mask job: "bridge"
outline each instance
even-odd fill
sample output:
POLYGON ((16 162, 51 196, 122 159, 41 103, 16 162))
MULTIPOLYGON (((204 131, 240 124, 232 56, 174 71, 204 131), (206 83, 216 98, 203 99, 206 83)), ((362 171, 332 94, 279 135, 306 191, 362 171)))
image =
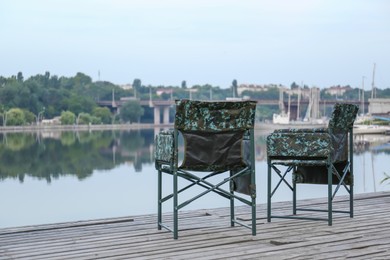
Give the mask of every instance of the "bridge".
MULTIPOLYGON (((141 106, 149 107, 154 109, 154 124, 157 125, 165 124, 169 124, 169 112, 170 108, 174 106, 174 100, 136 100, 139 101, 141 106), (161 110, 163 113, 163 119, 161 123, 161 110)), ((358 105, 362 105, 366 108, 369 106, 369 102, 362 102, 358 100, 320 100, 319 103, 320 106, 332 106, 337 103, 349 103, 358 105)), ((96 103, 100 106, 108 107, 118 113, 120 112, 120 107, 127 102, 133 99, 122 99, 124 100, 106 101, 99 101, 96 103)), ((297 119, 298 102, 295 100, 290 102, 286 101, 282 101, 286 112, 290 106, 290 115, 292 119, 297 119)), ((249 99, 256 101, 258 105, 279 105, 281 100, 277 99, 249 99)), ((309 105, 309 99, 299 101, 299 106, 305 106, 309 105)), ((367 109, 363 109, 366 111, 367 109)))

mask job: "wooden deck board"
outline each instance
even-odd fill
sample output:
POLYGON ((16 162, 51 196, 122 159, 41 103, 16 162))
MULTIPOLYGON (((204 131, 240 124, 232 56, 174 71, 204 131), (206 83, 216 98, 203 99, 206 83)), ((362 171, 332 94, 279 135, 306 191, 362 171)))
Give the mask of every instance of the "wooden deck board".
MULTIPOLYGON (((268 259, 390 259, 390 217, 390 192, 355 195, 355 215, 352 219, 346 214, 334 214, 333 226, 329 227, 326 222, 288 219, 273 219, 271 223, 266 222, 266 208, 264 204, 257 206, 257 236, 252 236, 249 230, 240 226, 230 227, 228 208, 211 209, 179 212, 179 240, 172 240, 172 234, 165 230, 157 230, 156 215, 134 216, 118 218, 42 225, 0 229, 0 259, 48 259, 53 260, 76 259, 84 260, 91 259, 132 259, 137 258, 150 259, 268 259)), ((273 203, 273 214, 291 214, 291 203, 287 202, 273 203)), ((303 207, 325 207, 326 199, 299 200, 299 205, 303 207)), ((249 223, 250 212, 248 207, 241 206, 237 208, 236 216, 249 223)), ((345 197, 338 197, 333 208, 345 208, 349 205, 345 197)), ((297 213, 319 216, 327 213, 309 212, 297 213)), ((164 214, 164 221, 169 223, 172 219, 171 214, 164 214)))

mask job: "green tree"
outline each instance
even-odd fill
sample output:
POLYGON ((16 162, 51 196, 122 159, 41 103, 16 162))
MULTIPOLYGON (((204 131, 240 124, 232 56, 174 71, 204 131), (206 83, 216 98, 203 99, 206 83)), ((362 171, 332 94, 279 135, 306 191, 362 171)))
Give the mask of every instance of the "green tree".
POLYGON ((102 121, 100 117, 92 116, 90 118, 91 120, 91 124, 102 124, 102 121))
POLYGON ((188 88, 187 87, 187 84, 185 80, 183 80, 181 84, 181 88, 184 89, 188 88))
POLYGON ((272 120, 274 112, 275 113, 279 113, 279 106, 277 105, 271 105, 273 106, 267 105, 258 105, 256 109, 256 119, 260 121, 271 120, 272 120))
POLYGON ((75 85, 84 85, 84 86, 88 84, 92 83, 92 81, 91 77, 84 74, 80 72, 78 72, 74 78, 75 85))
POLYGON ((25 115, 23 110, 19 108, 11 108, 7 113, 7 119, 6 124, 9 125, 19 126, 25 124, 25 115))
POLYGON ((133 88, 136 88, 134 89, 139 90, 141 88, 142 84, 141 85, 141 80, 136 78, 135 80, 134 78, 133 84, 133 88))
POLYGON ((102 123, 102 119, 101 121, 100 117, 93 116, 87 113, 80 113, 77 118, 77 124, 79 125, 83 125, 94 124, 92 125, 100 124, 102 123))
POLYGON ((232 82, 232 87, 233 97, 238 97, 238 92, 237 90, 238 86, 237 81, 235 78, 232 82))
POLYGON ((296 89, 300 86, 294 82, 293 82, 290 87, 292 88, 290 89, 296 89))
POLYGON ((141 80, 139 79, 134 79, 132 87, 133 87, 134 95, 134 96, 138 97, 139 94, 137 94, 141 91, 142 85, 141 80))
POLYGON ((140 117, 144 114, 144 110, 140 104, 139 101, 131 100, 127 102, 123 104, 123 105, 120 109, 120 118, 125 122, 134 122, 138 121, 140 117))
POLYGON ((70 125, 74 124, 76 117, 74 113, 70 111, 64 111, 61 114, 61 116, 60 120, 62 125, 70 125))
POLYGON ((23 82, 23 78, 24 80, 22 72, 18 72, 17 77, 18 82, 23 82))
POLYGON ((36 123, 36 118, 35 114, 27 110, 23 110, 25 119, 25 123, 29 124, 33 124, 36 123))
POLYGON ((80 113, 78 116, 76 121, 77 125, 89 125, 87 124, 92 123, 92 119, 90 114, 88 113, 80 113))
POLYGON ((107 107, 95 107, 93 110, 92 115, 95 117, 100 118, 100 121, 104 124, 110 124, 112 120, 112 115, 110 111, 107 107))

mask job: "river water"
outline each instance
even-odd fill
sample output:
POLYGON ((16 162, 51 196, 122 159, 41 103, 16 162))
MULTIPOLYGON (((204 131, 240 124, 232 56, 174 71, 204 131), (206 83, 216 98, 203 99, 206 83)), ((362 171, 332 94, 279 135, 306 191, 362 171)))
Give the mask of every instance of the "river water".
MULTIPOLYGON (((153 142, 157 129, 142 129, 144 130, 63 132, 0 133, 0 199, 2 210, 0 216, 0 227, 12 227, 38 224, 85 220, 112 217, 121 217, 157 213, 157 175, 154 167, 153 152, 153 142)), ((355 136, 354 170, 355 178, 355 193, 360 193, 390 190, 390 182, 386 174, 390 174, 390 136, 355 136)), ((267 173, 265 140, 267 133, 256 132, 256 165, 257 203, 266 203, 266 177, 267 173)), ((229 206, 229 201, 214 194, 209 194, 184 208, 183 210, 212 208, 229 206)), ((298 199, 322 197, 327 197, 326 185, 299 185, 298 199)), ((291 192, 286 188, 281 188, 274 196, 273 201, 291 200, 291 192)), ((170 176, 164 176, 164 190, 169 191, 172 185, 170 176)), ((189 197, 200 189, 188 192, 184 197, 189 197)), ((163 210, 167 212, 172 211, 171 207, 166 206, 163 210)), ((345 190, 340 190, 339 194, 346 194, 345 190)))

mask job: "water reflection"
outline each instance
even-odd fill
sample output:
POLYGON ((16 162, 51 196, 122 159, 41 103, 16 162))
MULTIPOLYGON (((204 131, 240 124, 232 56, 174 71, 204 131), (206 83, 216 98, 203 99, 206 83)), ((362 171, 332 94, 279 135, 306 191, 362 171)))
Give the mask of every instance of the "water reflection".
MULTIPOLYGON (((154 136, 160 129, 142 129, 144 130, 72 132, 0 133, 0 195, 3 212, 0 216, 0 227, 5 227, 111 217, 118 217, 152 213, 156 213, 157 183, 156 172, 154 168, 153 150, 154 136)), ((355 193, 390 190, 390 184, 388 163, 390 151, 390 136, 354 136, 355 153, 354 157, 355 193)), ((266 139, 267 133, 257 132, 255 138, 257 203, 266 203, 266 139)), ((188 209, 223 207, 229 206, 226 199, 217 196, 193 202, 188 209)), ((299 199, 327 196, 326 187, 318 187, 318 185, 302 185, 299 199)), ((274 195, 276 200, 291 200, 291 193, 287 188, 274 195)), ((164 187, 167 191, 172 189, 171 176, 165 176, 164 187)))
MULTIPOLYGON (((81 180, 92 176, 94 170, 109 170, 124 164, 132 165, 135 172, 142 172, 143 164, 153 164, 153 147, 154 137, 158 129, 145 129, 141 130, 115 131, 99 131, 41 132, 19 133, 0 133, 0 180, 9 178, 18 179, 22 183, 26 175, 49 182, 66 175, 74 176, 81 180)), ((372 168, 374 170, 375 155, 390 155, 390 136, 374 135, 361 135, 354 137, 354 150, 355 156, 371 156, 372 168)), ((257 162, 266 161, 266 133, 257 132, 256 137, 255 153, 257 162)), ((366 158, 361 162, 366 163, 366 158)), ((367 166, 363 165, 363 170, 367 166)))
POLYGON ((95 170, 109 170, 125 163, 132 164, 136 172, 142 171, 142 164, 147 163, 152 163, 153 157, 153 130, 144 130, 142 131, 118 131, 68 132, 43 132, 21 133, 4 133, 0 134, 1 141, 0 146, 0 179, 16 178, 22 183, 26 175, 45 180, 50 183, 53 179, 57 179, 62 176, 69 175, 75 176, 80 180, 90 177, 95 170))
POLYGON ((362 178, 358 184, 361 192, 376 192, 390 189, 390 182, 387 174, 389 170, 387 161, 390 159, 390 135, 359 135, 355 137, 354 143, 355 147, 354 154, 354 166, 355 178, 362 178))

